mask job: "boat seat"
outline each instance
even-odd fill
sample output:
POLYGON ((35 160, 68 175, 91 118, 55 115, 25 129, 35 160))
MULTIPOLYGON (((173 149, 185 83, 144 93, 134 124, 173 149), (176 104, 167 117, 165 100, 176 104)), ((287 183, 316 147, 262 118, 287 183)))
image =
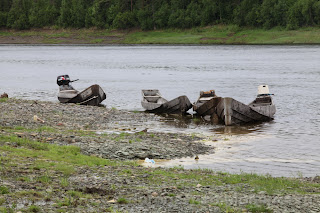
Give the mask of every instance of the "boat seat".
POLYGON ((270 103, 271 101, 271 97, 269 96, 270 97, 266 96, 268 97, 261 97, 255 98, 257 99, 253 102, 258 103, 270 103))
POLYGON ((212 99, 213 98, 215 97, 202 97, 198 100, 203 101, 208 101, 212 99))
POLYGON ((156 103, 159 98, 160 100, 160 96, 144 96, 145 99, 149 102, 151 102, 156 103))

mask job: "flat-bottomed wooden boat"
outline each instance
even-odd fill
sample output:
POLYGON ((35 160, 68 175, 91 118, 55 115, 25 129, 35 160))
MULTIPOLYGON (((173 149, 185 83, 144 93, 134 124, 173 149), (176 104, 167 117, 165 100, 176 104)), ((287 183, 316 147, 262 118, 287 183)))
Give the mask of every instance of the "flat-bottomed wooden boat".
POLYGON ((149 112, 161 114, 165 113, 168 114, 185 114, 192 106, 192 105, 187 96, 180 96, 170 101, 168 101, 162 97, 162 96, 159 91, 160 90, 153 89, 155 90, 142 90, 142 99, 141 104, 144 109, 149 112))
POLYGON ((258 95, 254 101, 247 105, 240 102, 232 98, 228 97, 222 99, 218 104, 216 108, 218 116, 224 124, 228 126, 233 125, 249 123, 264 121, 268 121, 273 120, 276 109, 271 96, 272 94, 269 93, 269 89, 267 85, 262 85, 258 87, 258 95))
POLYGON ((197 114, 198 115, 203 117, 206 116, 211 116, 216 113, 216 107, 221 100, 222 99, 221 97, 217 97, 214 90, 211 90, 207 92, 201 91, 198 99, 193 105, 193 112, 194 110, 197 114))
POLYGON ((62 76, 58 76, 57 83, 59 86, 58 100, 62 103, 75 103, 79 104, 84 105, 98 106, 102 101, 106 99, 106 95, 103 90, 100 86, 96 84, 91 86, 80 92, 74 89, 70 84, 70 80, 68 75, 64 75, 62 76))

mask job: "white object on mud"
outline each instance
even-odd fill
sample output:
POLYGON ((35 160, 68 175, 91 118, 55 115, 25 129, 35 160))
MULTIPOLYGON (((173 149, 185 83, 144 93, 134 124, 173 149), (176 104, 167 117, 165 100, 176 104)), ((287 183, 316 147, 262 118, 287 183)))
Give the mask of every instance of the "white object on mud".
POLYGON ((153 159, 145 158, 145 162, 148 163, 156 164, 155 163, 155 161, 153 159))
POLYGON ((34 114, 33 119, 35 122, 40 121, 38 122, 44 123, 45 121, 41 119, 36 115, 35 116, 34 114))

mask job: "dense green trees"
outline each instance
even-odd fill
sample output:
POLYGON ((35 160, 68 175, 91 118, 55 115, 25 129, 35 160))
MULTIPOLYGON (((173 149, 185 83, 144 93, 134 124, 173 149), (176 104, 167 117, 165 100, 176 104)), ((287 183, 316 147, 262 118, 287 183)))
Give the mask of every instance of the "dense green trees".
POLYGON ((0 27, 18 29, 39 28, 52 26, 76 28, 95 27, 103 29, 108 28, 122 29, 133 28, 139 28, 145 30, 172 28, 190 28, 200 26, 205 26, 215 24, 235 24, 241 26, 258 27, 262 27, 267 29, 279 26, 293 29, 304 26, 320 26, 320 0, 0 0, 0 27))

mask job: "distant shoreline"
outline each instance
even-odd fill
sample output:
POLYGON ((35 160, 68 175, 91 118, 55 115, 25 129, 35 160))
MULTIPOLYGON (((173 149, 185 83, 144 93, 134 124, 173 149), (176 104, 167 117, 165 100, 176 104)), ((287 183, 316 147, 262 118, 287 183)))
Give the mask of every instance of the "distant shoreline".
POLYGON ((216 25, 216 26, 197 28, 182 30, 177 29, 165 30, 144 31, 138 30, 109 30, 87 29, 34 29, 21 31, 5 29, 0 29, 0 45, 96 45, 100 46, 111 45, 316 45, 320 44, 320 28, 315 27, 303 28, 296 30, 270 29, 272 30, 239 28, 233 25, 216 25))

